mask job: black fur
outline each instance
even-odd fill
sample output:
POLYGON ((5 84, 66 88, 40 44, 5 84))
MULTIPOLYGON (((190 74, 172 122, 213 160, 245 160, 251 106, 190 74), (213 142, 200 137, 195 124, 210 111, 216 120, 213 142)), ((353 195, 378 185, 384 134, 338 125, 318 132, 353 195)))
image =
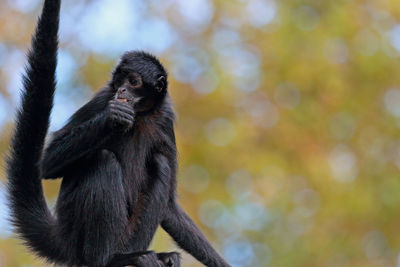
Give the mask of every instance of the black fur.
POLYGON ((8 188, 13 221, 17 232, 33 251, 50 262, 78 266, 180 266, 179 253, 157 253, 146 251, 157 228, 160 224, 180 246, 207 266, 229 266, 218 254, 176 202, 176 149, 174 131, 174 115, 167 90, 167 73, 159 61, 153 56, 143 52, 129 52, 124 54, 113 75, 110 83, 72 116, 67 125, 54 134, 48 146, 44 150, 44 140, 47 132, 55 87, 55 76, 60 0, 45 0, 44 6, 28 56, 28 65, 24 81, 22 105, 18 113, 15 132, 11 144, 11 152, 8 161, 8 188), (54 216, 47 209, 40 178, 63 178, 54 216))

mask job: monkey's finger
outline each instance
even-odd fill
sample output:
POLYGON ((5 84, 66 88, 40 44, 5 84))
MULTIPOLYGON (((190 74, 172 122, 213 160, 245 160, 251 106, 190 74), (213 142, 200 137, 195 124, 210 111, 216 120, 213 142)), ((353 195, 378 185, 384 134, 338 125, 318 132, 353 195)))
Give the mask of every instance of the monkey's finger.
POLYGON ((115 126, 132 127, 133 125, 133 120, 123 118, 119 117, 120 118, 115 118, 113 121, 115 126))
POLYGON ((135 112, 132 110, 119 109, 118 112, 120 112, 120 114, 128 115, 133 117, 135 116, 135 112))
POLYGON ((121 114, 116 114, 112 116, 111 119, 118 122, 119 120, 122 123, 128 122, 132 124, 133 124, 134 120, 134 117, 130 116, 131 115, 121 114))
POLYGON ((117 112, 129 114, 133 116, 135 113, 132 107, 128 106, 125 106, 112 104, 111 103, 110 108, 113 112, 117 112))
POLYGON ((109 103, 110 106, 121 107, 123 107, 133 110, 133 109, 132 105, 126 102, 122 102, 115 100, 111 100, 109 103))
POLYGON ((130 115, 131 114, 119 113, 114 113, 112 116, 113 119, 116 120, 123 119, 128 120, 133 122, 134 120, 134 116, 130 115))

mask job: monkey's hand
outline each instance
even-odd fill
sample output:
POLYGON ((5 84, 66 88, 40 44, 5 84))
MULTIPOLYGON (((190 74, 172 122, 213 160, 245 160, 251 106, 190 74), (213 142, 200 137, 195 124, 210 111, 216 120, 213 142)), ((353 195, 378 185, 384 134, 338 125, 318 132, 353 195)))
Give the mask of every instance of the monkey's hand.
POLYGON ((111 100, 107 108, 107 121, 109 126, 113 129, 117 129, 122 131, 126 131, 132 128, 134 121, 135 117, 135 113, 133 109, 129 104, 117 101, 118 100, 111 100))
POLYGON ((151 251, 148 252, 136 258, 134 266, 139 267, 162 267, 166 266, 167 267, 167 265, 163 265, 163 262, 159 261, 155 252, 151 251))

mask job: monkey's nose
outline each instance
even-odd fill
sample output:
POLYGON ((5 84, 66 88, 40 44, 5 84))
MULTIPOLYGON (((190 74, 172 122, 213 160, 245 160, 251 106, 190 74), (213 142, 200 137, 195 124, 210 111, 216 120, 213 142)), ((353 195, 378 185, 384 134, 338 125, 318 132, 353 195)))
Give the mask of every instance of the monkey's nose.
POLYGON ((119 88, 118 92, 121 93, 125 93, 127 91, 126 88, 122 87, 124 88, 119 88))

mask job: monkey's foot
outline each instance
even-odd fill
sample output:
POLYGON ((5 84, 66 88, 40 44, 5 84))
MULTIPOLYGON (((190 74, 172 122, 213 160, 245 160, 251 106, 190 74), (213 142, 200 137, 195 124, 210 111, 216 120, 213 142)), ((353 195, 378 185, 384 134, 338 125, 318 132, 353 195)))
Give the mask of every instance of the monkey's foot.
POLYGON ((180 267, 180 254, 176 252, 166 253, 156 253, 153 251, 146 251, 142 252, 138 252, 127 254, 116 254, 107 267, 120 267, 125 266, 146 267, 180 267))
POLYGON ((155 252, 151 251, 151 252, 141 255, 136 258, 134 262, 134 266, 137 267, 164 267, 158 259, 157 255, 155 252))
POLYGON ((168 253, 157 253, 158 260, 162 262, 163 265, 161 266, 170 267, 180 267, 180 254, 176 252, 172 252, 168 253))

